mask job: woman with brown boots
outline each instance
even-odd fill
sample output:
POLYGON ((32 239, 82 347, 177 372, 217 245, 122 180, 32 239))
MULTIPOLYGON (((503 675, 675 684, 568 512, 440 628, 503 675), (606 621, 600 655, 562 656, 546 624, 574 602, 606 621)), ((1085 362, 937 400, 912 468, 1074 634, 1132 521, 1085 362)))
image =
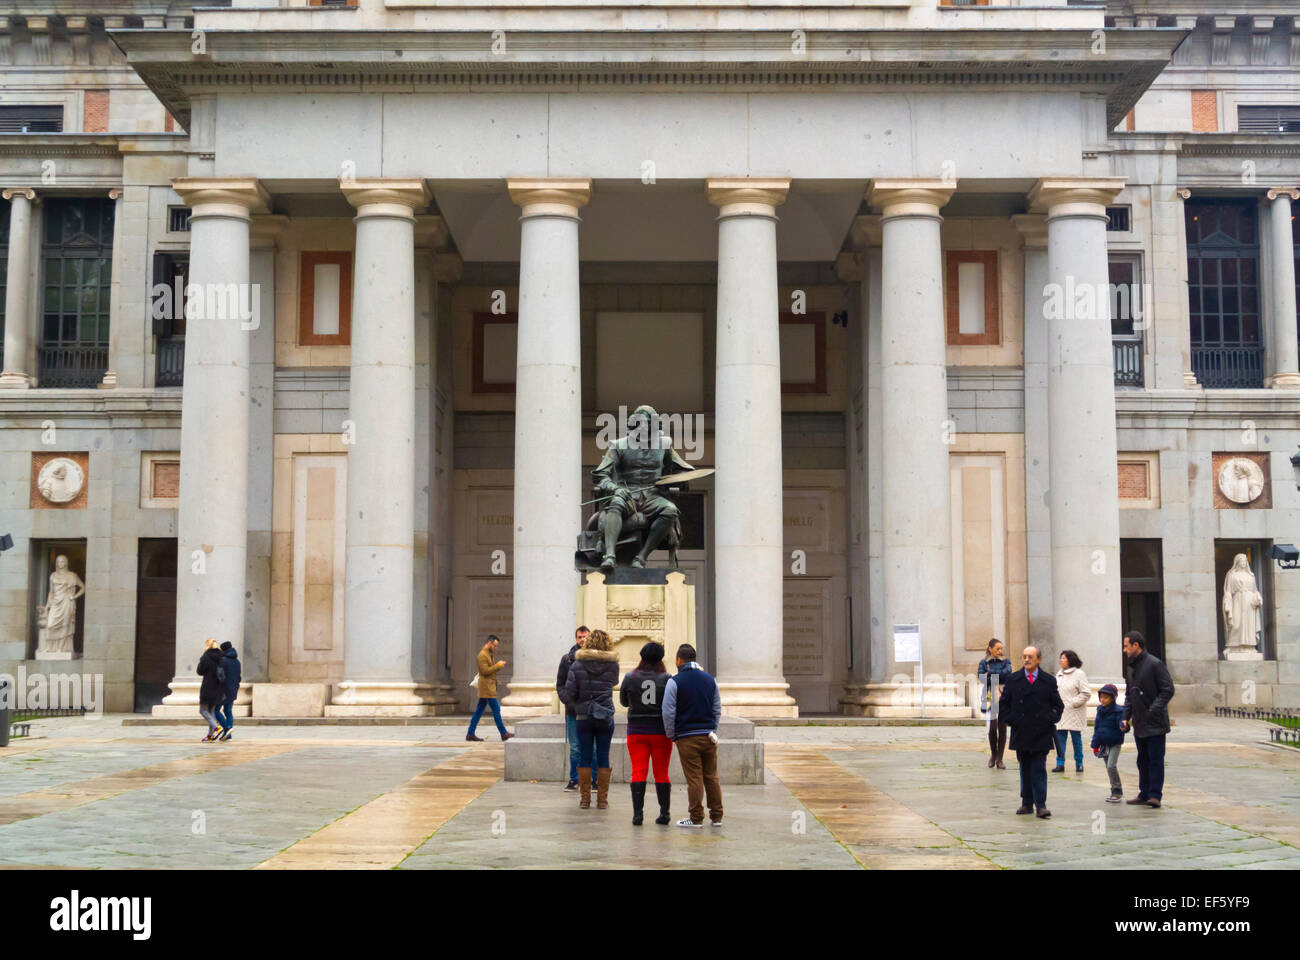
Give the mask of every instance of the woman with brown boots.
POLYGON ((598 809, 607 809, 610 777, 609 752, 614 729, 614 709, 612 693, 618 679, 619 669, 616 652, 612 651, 609 636, 603 631, 598 629, 591 632, 582 648, 576 651, 574 663, 569 671, 561 701, 575 709, 580 757, 578 771, 581 809, 590 808, 593 767, 595 767, 598 809))
POLYGON ((978 678, 981 685, 981 711, 985 716, 991 753, 988 763, 989 768, 1006 769, 1002 759, 1007 739, 1007 723, 998 710, 998 702, 1002 691, 1013 672, 1010 660, 1003 658, 1003 643, 995 637, 987 645, 985 658, 980 661, 978 668, 978 678))

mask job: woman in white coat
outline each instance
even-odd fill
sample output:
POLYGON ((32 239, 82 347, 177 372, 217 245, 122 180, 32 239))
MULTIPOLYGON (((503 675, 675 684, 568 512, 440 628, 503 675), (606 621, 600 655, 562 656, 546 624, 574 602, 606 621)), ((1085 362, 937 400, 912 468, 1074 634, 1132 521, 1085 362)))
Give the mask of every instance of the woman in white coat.
POLYGON ((1067 735, 1072 739, 1076 772, 1083 773, 1082 731, 1087 727, 1086 705, 1092 693, 1080 659, 1074 650, 1064 650, 1060 656, 1061 669, 1056 674, 1058 690, 1064 709, 1060 720, 1056 725, 1056 743, 1057 761, 1053 772, 1063 772, 1065 768, 1065 754, 1067 735))

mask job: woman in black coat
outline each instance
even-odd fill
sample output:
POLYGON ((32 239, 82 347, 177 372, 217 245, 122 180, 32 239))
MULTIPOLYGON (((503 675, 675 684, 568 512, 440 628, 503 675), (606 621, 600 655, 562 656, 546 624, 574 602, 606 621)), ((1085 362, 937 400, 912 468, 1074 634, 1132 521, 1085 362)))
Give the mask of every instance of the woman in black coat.
POLYGON ((609 636, 601 630, 592 630, 583 647, 576 652, 574 662, 569 672, 561 699, 564 704, 573 708, 577 719, 577 733, 580 753, 579 768, 580 809, 590 808, 593 761, 596 768, 597 794, 597 809, 606 809, 610 776, 609 755, 614 728, 614 709, 612 693, 618 679, 619 670, 616 653, 612 651, 609 636))
POLYGON ((662 707, 668 676, 663 660, 665 649, 658 643, 650 642, 641 647, 638 667, 624 677, 620 689, 620 703, 628 709, 626 741, 632 767, 630 786, 633 804, 633 825, 642 825, 648 767, 653 763, 656 791, 660 806, 660 815, 655 822, 665 826, 669 821, 669 802, 672 793, 668 770, 673 742, 666 737, 662 714, 662 707))
POLYGON ((210 637, 206 642, 204 651, 196 667, 196 671, 201 678, 199 697, 201 715, 208 722, 209 730, 201 742, 211 742, 215 740, 221 728, 216 716, 216 712, 224 697, 224 686, 222 661, 223 655, 216 640, 210 637))

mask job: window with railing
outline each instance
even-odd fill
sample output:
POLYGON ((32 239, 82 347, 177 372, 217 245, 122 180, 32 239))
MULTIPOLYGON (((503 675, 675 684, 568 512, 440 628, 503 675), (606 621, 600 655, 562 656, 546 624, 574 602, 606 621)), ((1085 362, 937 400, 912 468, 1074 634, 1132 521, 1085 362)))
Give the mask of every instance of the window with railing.
POLYGON ((1144 318, 1147 306, 1142 300, 1140 258, 1135 254, 1112 254, 1109 261, 1110 307, 1114 364, 1114 381, 1116 386, 1144 387, 1143 343, 1144 318))
POLYGON ((39 387, 94 387, 102 380, 108 361, 113 224, 116 204, 108 198, 58 197, 45 200, 42 254, 43 306, 41 341, 38 349, 39 387))
POLYGON ((1257 204, 1254 199, 1221 199, 1189 200, 1185 203, 1192 368, 1199 382, 1206 388, 1257 388, 1263 386, 1264 362, 1261 334, 1258 273, 1259 259, 1257 204))
POLYGON ((183 386, 185 334, 184 292, 188 277, 188 254, 156 251, 153 257, 151 309, 153 334, 157 335, 155 385, 159 387, 183 386))

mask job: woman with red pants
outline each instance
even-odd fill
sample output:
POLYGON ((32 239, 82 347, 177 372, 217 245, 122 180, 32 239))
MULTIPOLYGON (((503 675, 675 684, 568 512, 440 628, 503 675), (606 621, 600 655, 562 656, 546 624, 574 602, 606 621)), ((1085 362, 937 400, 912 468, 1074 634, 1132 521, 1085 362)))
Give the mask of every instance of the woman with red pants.
POLYGON ((665 688, 669 677, 663 662, 664 648, 659 643, 649 642, 640 649, 640 665, 623 679, 620 689, 620 702, 628 708, 627 727, 627 744, 632 764, 631 789, 634 814, 632 824, 642 825, 646 789, 647 771, 652 759, 660 816, 654 821, 662 826, 668 824, 671 789, 668 768, 673 742, 666 737, 662 717, 662 706, 665 688))

